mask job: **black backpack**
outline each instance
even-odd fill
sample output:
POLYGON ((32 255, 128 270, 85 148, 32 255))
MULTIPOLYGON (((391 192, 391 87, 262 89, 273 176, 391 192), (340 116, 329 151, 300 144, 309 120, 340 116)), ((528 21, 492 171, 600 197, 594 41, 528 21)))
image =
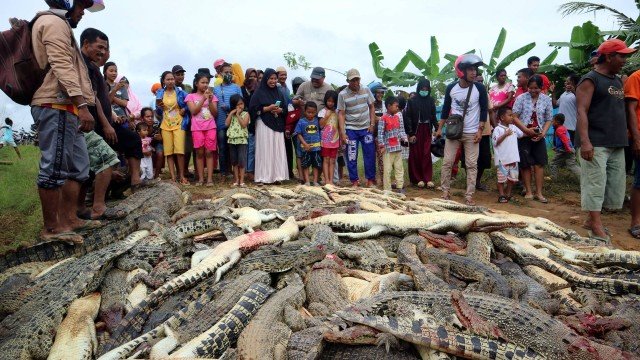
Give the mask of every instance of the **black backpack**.
POLYGON ((11 29, 0 32, 0 89, 10 98, 15 102, 22 105, 28 105, 31 103, 33 96, 42 84, 46 75, 50 68, 50 64, 43 70, 38 64, 33 51, 31 32, 33 25, 38 18, 43 15, 49 14, 56 15, 51 12, 44 12, 35 16, 31 22, 14 18, 10 18, 11 29))

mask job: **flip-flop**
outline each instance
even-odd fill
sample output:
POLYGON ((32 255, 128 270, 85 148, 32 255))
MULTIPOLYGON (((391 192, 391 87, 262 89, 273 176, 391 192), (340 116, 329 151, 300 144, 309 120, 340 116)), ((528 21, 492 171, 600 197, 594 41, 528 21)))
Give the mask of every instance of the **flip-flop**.
POLYGON ((591 239, 597 240, 607 244, 610 244, 611 242, 611 238, 608 234, 606 237, 601 237, 594 234, 593 233, 590 229, 588 232, 588 237, 591 239))
POLYGON ((83 231, 95 229, 100 227, 103 225, 101 221, 95 220, 85 220, 81 226, 74 228, 74 231, 83 231))
MULTIPOLYGON (((582 226, 580 226, 584 229, 588 230, 592 230, 590 226, 586 225, 587 224, 583 222, 582 226)), ((603 228, 605 232, 608 236, 611 236, 611 234, 608 228, 605 226, 603 228)), ((640 231, 640 225, 636 225, 638 226, 638 231, 640 231)), ((631 229, 628 230, 631 231, 631 229)))
POLYGON ((535 200, 541 203, 546 204, 548 203, 548 199, 542 196, 543 197, 535 196, 534 195, 534 200, 535 200))
MULTIPOLYGON (((640 239, 640 225, 635 225, 628 229, 629 234, 633 237, 637 239, 640 239)), ((606 229, 605 230, 606 232, 606 229)))
POLYGON ((82 244, 84 240, 82 236, 77 233, 73 231, 67 231, 65 232, 57 233, 52 235, 44 236, 41 235, 40 238, 42 241, 47 242, 58 241, 68 243, 74 245, 78 245, 82 244))

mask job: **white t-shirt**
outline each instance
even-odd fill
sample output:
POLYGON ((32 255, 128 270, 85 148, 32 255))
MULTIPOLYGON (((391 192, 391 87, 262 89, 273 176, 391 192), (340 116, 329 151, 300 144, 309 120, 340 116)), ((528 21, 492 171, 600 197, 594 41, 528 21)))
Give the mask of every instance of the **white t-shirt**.
POLYGON ((564 92, 558 100, 558 112, 564 114, 565 118, 564 126, 569 130, 574 131, 576 130, 577 120, 577 113, 576 98, 574 93, 570 92, 564 92))
MULTIPOLYGON (((469 102, 471 105, 467 108, 467 112, 465 116, 464 123, 463 133, 468 134, 476 133, 479 127, 480 111, 480 103, 479 101, 480 93, 475 85, 472 85, 472 90, 469 102)), ((462 116, 464 111, 464 106, 468 92, 468 88, 461 88, 458 82, 451 90, 450 95, 452 100, 451 103, 451 114, 457 114, 462 116)))
POLYGON ((512 124, 507 127, 501 124, 500 124, 493 130, 492 141, 494 152, 494 160, 496 167, 500 164, 509 164, 520 161, 518 147, 517 139, 523 137, 523 132, 514 125, 512 124), (498 139, 505 133, 507 129, 511 129, 513 133, 502 141, 499 145, 496 145, 498 139))

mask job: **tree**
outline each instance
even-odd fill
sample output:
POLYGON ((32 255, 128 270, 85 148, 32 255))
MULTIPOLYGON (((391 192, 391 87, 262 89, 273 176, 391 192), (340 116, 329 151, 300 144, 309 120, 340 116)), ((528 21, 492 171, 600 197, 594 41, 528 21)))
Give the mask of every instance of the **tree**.
MULTIPOLYGON (((638 15, 634 18, 618 10, 603 4, 579 1, 577 2, 569 2, 564 4, 559 7, 559 11, 564 17, 573 14, 577 14, 603 11, 612 14, 616 19, 620 28, 618 30, 606 31, 601 31, 599 34, 622 39, 630 46, 638 46, 638 42, 640 39, 640 15, 638 15)), ((635 0, 636 6, 640 12, 640 0, 635 0)), ((638 56, 637 52, 634 56, 638 56)))
MULTIPOLYGON (((294 69, 302 68, 305 70, 310 70, 313 66, 306 58, 304 55, 298 55, 292 52, 283 53, 283 57, 289 68, 294 69)), ((324 69, 346 76, 346 72, 341 71, 329 68, 323 67, 324 69)))

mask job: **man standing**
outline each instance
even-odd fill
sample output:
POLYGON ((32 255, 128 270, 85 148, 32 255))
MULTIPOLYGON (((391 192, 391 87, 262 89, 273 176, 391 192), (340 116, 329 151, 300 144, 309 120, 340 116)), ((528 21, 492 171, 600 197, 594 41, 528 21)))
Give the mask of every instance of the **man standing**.
POLYGON ((637 124, 625 116, 625 97, 622 81, 616 76, 626 62, 627 55, 636 50, 628 48, 624 42, 618 39, 611 39, 602 43, 597 50, 598 55, 595 68, 584 76, 576 88, 577 122, 576 147, 580 150, 581 180, 581 200, 582 210, 588 212, 588 218, 584 225, 591 229, 588 236, 605 241, 610 240, 601 219, 601 211, 603 207, 611 209, 620 209, 623 204, 626 186, 624 147, 628 145, 627 128, 634 132, 637 124))
POLYGON ((443 193, 442 198, 450 199, 451 169, 457 152, 462 144, 465 157, 465 165, 467 173, 467 185, 465 197, 467 205, 475 205, 473 195, 476 188, 477 174, 477 164, 479 152, 479 143, 482 137, 488 113, 488 100, 487 91, 483 84, 474 82, 477 75, 477 67, 484 65, 481 58, 474 54, 467 54, 459 56, 455 65, 459 81, 450 84, 445 91, 445 97, 438 129, 436 133, 436 138, 441 137, 444 123, 447 117, 454 114, 464 116, 463 134, 461 139, 457 140, 446 139, 443 163, 441 171, 441 184, 443 193))
POLYGON ((80 184, 89 178, 89 159, 83 132, 91 131, 94 126, 94 119, 87 107, 96 104, 84 59, 73 36, 72 28, 76 28, 84 14, 84 10, 94 5, 92 0, 74 0, 72 6, 69 1, 59 0, 46 0, 52 14, 41 15, 34 23, 32 29, 32 43, 34 55, 41 68, 51 67, 39 89, 35 93, 31 102, 33 118, 38 127, 41 155, 40 166, 37 183, 43 212, 44 228, 41 234, 42 240, 59 240, 78 244, 83 242, 83 238, 75 232, 88 225, 76 216, 80 184))
POLYGON ((324 97, 326 92, 333 89, 330 84, 325 83, 325 69, 321 67, 315 67, 312 71, 310 81, 303 82, 298 88, 296 95, 302 98, 293 101, 295 106, 302 107, 306 101, 313 101, 318 107, 319 112, 323 110, 325 106, 324 101, 324 97))
POLYGON ((367 187, 375 186, 375 148, 373 135, 375 123, 374 97, 367 87, 361 87, 360 82, 360 72, 356 69, 350 69, 347 73, 347 78, 348 86, 339 93, 337 107, 340 126, 341 140, 347 147, 347 164, 350 180, 354 187, 359 186, 359 179, 357 163, 358 151, 358 145, 362 143, 362 149, 364 160, 365 176, 367 180, 367 187))
POLYGON ((90 170, 95 178, 93 204, 91 209, 85 209, 85 196, 91 184, 90 180, 82 184, 78 204, 78 216, 88 219, 97 219, 103 216, 106 209, 105 197, 113 172, 112 166, 119 163, 116 152, 106 143, 105 139, 114 144, 118 141, 115 131, 104 113, 111 114, 111 108, 104 79, 97 65, 103 58, 108 47, 108 36, 95 28, 86 28, 80 36, 81 49, 83 57, 88 69, 89 77, 96 99, 96 106, 90 106, 89 110, 96 121, 96 130, 84 134, 89 156, 90 170))
POLYGON ((543 82, 542 92, 545 94, 550 90, 551 83, 546 75, 542 74, 538 74, 538 70, 540 65, 540 58, 536 56, 532 56, 528 58, 527 63, 528 68, 530 69, 532 73, 530 76, 537 74, 542 78, 543 82))
POLYGON ((227 128, 225 123, 227 115, 230 110, 230 98, 235 94, 242 96, 242 92, 240 87, 232 82, 233 78, 231 64, 225 63, 221 66, 222 83, 214 88, 214 93, 218 100, 218 113, 216 119, 217 142, 219 162, 220 172, 223 176, 230 175, 230 169, 229 164, 230 162, 227 143, 227 138, 226 134, 227 128))
POLYGON ((628 78, 624 85, 624 89, 626 106, 626 112, 629 126, 629 130, 632 136, 633 143, 631 148, 635 159, 635 163, 633 187, 631 197, 631 225, 628 231, 635 239, 640 239, 640 102, 640 70, 637 70, 628 78))
POLYGON ((286 81, 288 77, 287 70, 282 66, 280 66, 276 68, 277 80, 277 85, 279 89, 282 93, 284 97, 287 101, 289 103, 291 102, 291 91, 288 87, 286 83, 286 81))

